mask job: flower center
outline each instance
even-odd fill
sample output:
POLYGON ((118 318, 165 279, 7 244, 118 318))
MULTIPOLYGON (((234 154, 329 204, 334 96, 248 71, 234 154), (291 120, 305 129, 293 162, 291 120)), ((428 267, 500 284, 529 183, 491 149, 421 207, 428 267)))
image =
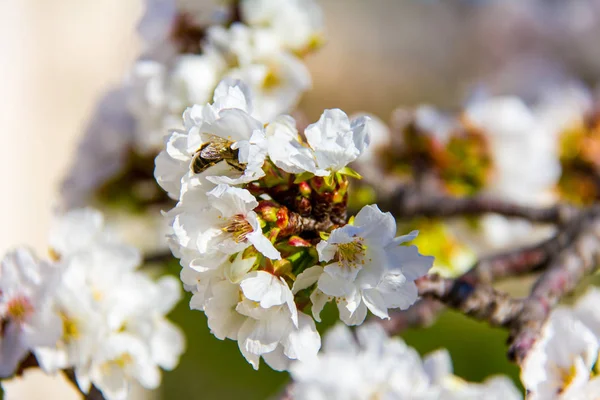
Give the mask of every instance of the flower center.
POLYGON ((359 240, 353 241, 348 243, 338 244, 338 249, 337 253, 338 259, 342 264, 347 265, 356 265, 359 261, 365 254, 366 250, 366 246, 362 244, 362 238, 359 238, 359 240))
POLYGON ((24 296, 17 296, 9 301, 7 305, 7 313, 11 319, 19 323, 24 322, 27 317, 33 313, 34 309, 30 302, 28 298, 24 296))
POLYGON ((571 127, 560 134, 560 160, 562 172, 558 184, 559 194, 565 199, 580 205, 592 204, 600 195, 600 186, 592 171, 600 167, 600 124, 591 120, 590 123, 584 123, 571 127))
POLYGON ((56 262, 60 261, 61 257, 60 253, 56 250, 52 248, 49 248, 48 251, 49 257, 52 261, 56 262))
POLYGON ((233 216, 229 219, 227 223, 222 229, 225 232, 230 233, 233 237, 236 243, 239 243, 245 241, 248 234, 254 231, 252 227, 242 214, 238 214, 233 216))
POLYGON ((281 78, 277 72, 274 68, 269 68, 266 75, 265 76, 262 85, 265 90, 270 90, 280 85, 282 81, 281 78))
POLYGON ((60 313, 62 321, 63 327, 63 340, 67 343, 72 342, 70 341, 76 340, 80 337, 80 333, 77 322, 64 313, 60 313))
POLYGON ((124 353, 116 359, 114 360, 115 364, 121 368, 125 368, 125 367, 133 362, 133 357, 128 353, 124 353))
POLYGON ((575 363, 572 363, 568 369, 562 368, 560 368, 560 372, 562 384, 560 391, 561 393, 567 390, 571 384, 572 384, 575 379, 577 375, 577 369, 575 363))

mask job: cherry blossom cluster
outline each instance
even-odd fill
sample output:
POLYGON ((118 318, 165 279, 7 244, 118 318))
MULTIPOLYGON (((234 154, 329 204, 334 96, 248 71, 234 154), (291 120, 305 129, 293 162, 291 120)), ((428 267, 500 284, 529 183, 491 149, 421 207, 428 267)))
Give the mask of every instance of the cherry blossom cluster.
POLYGON ((544 328, 542 335, 526 358, 522 366, 521 379, 525 387, 530 394, 528 399, 537 400, 547 399, 580 400, 595 399, 600 391, 600 379, 598 367, 598 357, 600 349, 600 314, 598 310, 598 305, 600 301, 600 290, 596 288, 590 288, 578 301, 573 307, 559 307, 552 312, 544 328))
POLYGON ((34 357, 40 367, 48 373, 72 369, 81 392, 88 393, 92 384, 109 400, 127 398, 129 387, 136 382, 149 389, 157 388, 161 379, 161 368, 171 370, 177 365, 185 345, 182 332, 164 317, 180 299, 180 287, 176 278, 164 277, 155 282, 138 270, 141 260, 137 250, 123 243, 104 226, 103 216, 92 208, 72 211, 57 218, 49 236, 50 256, 48 260, 40 260, 27 248, 19 248, 7 254, 1 262, 0 275, 0 310, 3 328, 0 340, 0 373, 3 378, 12 376, 27 357, 34 357))
POLYGON ((151 179, 152 161, 163 145, 163 137, 169 129, 181 129, 181 115, 189 105, 209 102, 219 81, 227 77, 244 80, 255 93, 254 106, 256 115, 267 121, 293 110, 303 93, 312 86, 312 78, 302 59, 320 47, 325 40, 321 9, 314 0, 247 0, 203 2, 184 0, 148 0, 138 30, 145 44, 145 51, 132 66, 121 86, 107 93, 100 102, 81 143, 73 167, 64 183, 62 203, 67 209, 84 206, 93 201, 139 211, 167 201, 151 179))
POLYGON ((294 108, 300 97, 311 85, 311 76, 301 58, 320 47, 324 40, 321 9, 314 0, 242 0, 232 2, 230 7, 217 6, 214 13, 207 12, 207 7, 201 7, 195 2, 150 2, 140 24, 141 33, 149 32, 147 54, 133 66, 130 81, 134 91, 130 106, 138 122, 139 145, 148 148, 160 148, 164 134, 168 129, 179 128, 183 111, 191 104, 203 104, 209 101, 218 83, 225 78, 242 79, 254 92, 254 112, 260 119, 269 120, 294 108), (159 25, 168 29, 155 29, 159 25))
POLYGON ((349 176, 358 176, 348 165, 363 153, 369 142, 369 118, 363 117, 352 120, 340 109, 326 110, 319 119, 300 133, 292 116, 281 116, 272 121, 262 120, 255 114, 249 89, 240 81, 224 80, 216 88, 213 103, 188 107, 183 116, 185 129, 172 131, 166 141, 166 148, 157 156, 155 174, 158 183, 179 203, 166 214, 172 226, 170 237, 171 249, 182 265, 181 277, 185 288, 193 293, 190 306, 206 313, 211 331, 217 338, 237 340, 242 354, 257 369, 261 357, 275 370, 287 369, 290 360, 307 360, 316 355, 321 343, 313 320, 320 321, 320 313, 326 303, 336 301, 341 321, 349 325, 359 325, 366 319, 367 309, 380 318, 388 318, 388 308, 408 308, 417 298, 416 279, 426 274, 434 260, 420 255, 416 247, 403 245, 417 236, 416 232, 396 238, 396 223, 391 214, 381 212, 376 205, 367 206, 348 221, 346 216, 349 176))
POLYGON ((318 357, 303 363, 295 363, 290 370, 294 382, 290 392, 290 398, 301 400, 364 400, 377 398, 394 399, 428 399, 451 400, 475 399, 498 400, 520 400, 522 396, 509 378, 501 376, 491 377, 483 383, 469 383, 452 374, 452 364, 449 353, 445 350, 438 350, 426 356, 422 359, 414 349, 408 346, 399 338, 389 338, 379 325, 367 324, 360 327, 353 334, 346 326, 338 325, 328 331, 324 338, 323 350, 318 357))

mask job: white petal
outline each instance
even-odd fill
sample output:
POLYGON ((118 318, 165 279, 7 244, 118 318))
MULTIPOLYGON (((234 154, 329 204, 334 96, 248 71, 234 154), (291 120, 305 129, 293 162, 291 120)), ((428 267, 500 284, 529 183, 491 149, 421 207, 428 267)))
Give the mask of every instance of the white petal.
POLYGON ((321 322, 320 314, 326 303, 332 300, 332 297, 325 294, 319 289, 315 289, 311 295, 310 294, 310 299, 312 303, 312 306, 311 310, 313 317, 317 322, 321 322))
POLYGON ((316 329, 315 323, 313 319, 304 313, 299 313, 298 320, 298 328, 292 330, 287 337, 282 343, 284 347, 284 354, 291 359, 296 359, 302 361, 308 361, 316 356, 321 346, 321 339, 319 334, 316 329))
POLYGON ((238 214, 245 215, 256 207, 258 203, 253 195, 245 189, 242 189, 221 184, 216 187, 208 193, 210 204, 221 212, 222 215, 226 217, 230 217, 238 214))
POLYGON ((368 289, 364 290, 362 295, 364 302, 372 313, 380 318, 385 319, 389 319, 386 305, 384 300, 380 293, 375 289, 368 289))
POLYGON ((292 287, 292 293, 295 294, 302 290, 307 288, 311 286, 316 283, 323 272, 323 267, 316 265, 303 271, 297 276, 295 281, 292 287))
POLYGON ((224 273, 228 280, 233 283, 237 283, 241 281, 244 277, 252 268, 256 262, 257 257, 242 258, 242 252, 239 252, 234 261, 230 263, 226 263, 224 273))
POLYGON ((278 346, 274 351, 268 353, 262 354, 264 360, 273 370, 278 371, 284 371, 288 369, 290 364, 290 359, 284 354, 282 346, 278 346))
POLYGON ((396 274, 387 274, 379 285, 376 290, 380 292, 385 302, 387 308, 399 308, 403 310, 407 309, 416 302, 418 295, 418 291, 414 282, 406 282, 403 276, 396 274))
POLYGON ((277 249, 273 245, 270 240, 265 237, 259 229, 247 235, 247 240, 261 253, 266 257, 273 260, 277 260, 281 259, 281 255, 277 249))
POLYGON ((416 246, 405 246, 392 244, 385 249, 387 254, 388 261, 390 266, 390 270, 400 270, 408 281, 413 281, 427 274, 433 264, 434 258, 429 256, 424 256, 419 253, 416 246))
POLYGON ((361 302, 353 313, 349 312, 346 306, 345 302, 341 301, 338 304, 338 308, 341 320, 347 325, 351 326, 355 325, 359 325, 363 323, 366 317, 367 313, 367 308, 365 304, 361 302))
POLYGON ((384 213, 379 209, 377 205, 367 205, 361 209, 357 215, 356 214, 354 225, 362 228, 360 235, 369 241, 374 243, 381 247, 383 247, 393 239, 396 233, 396 223, 394 218, 389 212, 384 213))
POLYGON ((318 282, 317 287, 326 294, 331 296, 340 297, 346 295, 350 293, 354 290, 354 285, 350 282, 337 276, 333 276, 326 272, 320 276, 318 282))

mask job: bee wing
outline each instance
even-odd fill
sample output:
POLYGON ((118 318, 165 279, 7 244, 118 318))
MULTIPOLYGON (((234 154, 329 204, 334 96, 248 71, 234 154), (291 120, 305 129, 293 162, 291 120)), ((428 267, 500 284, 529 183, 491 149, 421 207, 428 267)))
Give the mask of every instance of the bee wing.
POLYGON ((212 143, 200 150, 199 155, 200 157, 206 160, 217 160, 223 158, 223 155, 226 151, 226 147, 225 149, 216 146, 212 143))

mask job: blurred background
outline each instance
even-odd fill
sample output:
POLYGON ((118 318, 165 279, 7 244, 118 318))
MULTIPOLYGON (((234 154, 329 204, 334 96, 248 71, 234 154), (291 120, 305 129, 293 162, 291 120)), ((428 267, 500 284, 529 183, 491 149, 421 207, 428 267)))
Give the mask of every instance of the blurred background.
MULTIPOLYGON (((396 107, 427 103, 455 109, 482 86, 495 93, 516 93, 526 97, 546 82, 552 82, 573 76, 593 86, 600 73, 600 47, 596 44, 600 29, 600 1, 521 1, 347 0, 320 0, 324 8, 328 42, 325 47, 307 60, 314 80, 314 89, 306 95, 301 106, 312 122, 324 108, 339 107, 350 113, 367 110, 385 120, 396 107)), ((46 236, 59 184, 69 166, 79 138, 100 96, 120 81, 141 48, 134 28, 145 6, 141 0, 0 0, 0 176, 7 190, 0 200, 0 246, 3 252, 16 245, 26 243, 42 253, 46 247, 46 236)), ((286 374, 271 372, 266 366, 255 372, 242 358, 234 342, 221 342, 209 334, 203 313, 187 311, 187 297, 173 314, 174 321, 185 328, 189 347, 176 371, 164 374, 164 383, 159 393, 140 393, 137 398, 177 398, 264 399, 277 392, 287 379, 286 374)), ((505 334, 448 312, 431 328, 405 333, 406 341, 423 353, 445 346, 452 354, 457 374, 469 380, 480 380, 493 373, 507 373, 516 380, 518 371, 505 360, 505 334)), ((6 385, 8 399, 79 398, 68 384, 33 373, 6 385)))

